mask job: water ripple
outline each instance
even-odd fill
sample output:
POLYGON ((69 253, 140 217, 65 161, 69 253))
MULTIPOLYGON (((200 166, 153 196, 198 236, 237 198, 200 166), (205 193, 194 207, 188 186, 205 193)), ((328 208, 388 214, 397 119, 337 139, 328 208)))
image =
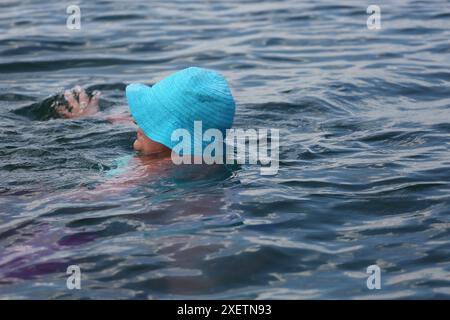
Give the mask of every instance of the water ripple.
POLYGON ((382 27, 378 32, 366 29, 367 7, 356 0, 338 4, 323 0, 312 3, 296 1, 134 1, 79 1, 82 11, 82 30, 66 29, 66 4, 32 0, 0 2, 0 118, 0 298, 67 299, 167 299, 206 298, 229 299, 356 299, 449 298, 450 172, 450 97, 448 4, 441 1, 381 1, 382 27), (280 166, 277 176, 261 176, 259 165, 235 166, 211 176, 199 169, 166 168, 145 181, 107 180, 103 172, 117 167, 117 159, 132 154, 131 144, 136 131, 132 125, 114 125, 102 119, 61 120, 52 108, 63 90, 80 83, 89 91, 102 90, 101 112, 121 115, 127 112, 124 88, 133 81, 152 85, 173 71, 193 65, 216 69, 228 78, 237 102, 235 128, 280 128, 280 166), (83 290, 67 290, 65 282, 67 265, 79 265, 83 273, 83 290), (382 269, 382 291, 368 292, 366 268, 376 263, 382 269))

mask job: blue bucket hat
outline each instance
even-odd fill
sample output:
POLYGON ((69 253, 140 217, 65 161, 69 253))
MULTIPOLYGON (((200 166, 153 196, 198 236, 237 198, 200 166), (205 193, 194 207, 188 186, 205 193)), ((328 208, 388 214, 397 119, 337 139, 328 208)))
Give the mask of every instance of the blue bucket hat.
MULTIPOLYGON (((126 86, 126 95, 131 113, 137 124, 149 138, 166 146, 171 149, 180 142, 171 140, 172 132, 177 129, 186 129, 195 140, 202 141, 202 137, 194 136, 194 121, 202 121, 202 133, 211 128, 220 130, 225 138, 226 130, 232 127, 235 111, 235 103, 226 79, 221 75, 214 71, 197 67, 191 67, 177 72, 165 78, 151 87, 137 83, 126 86)), ((192 142, 190 154, 195 154, 192 142)), ((189 150, 184 150, 185 154, 189 155, 189 150)), ((206 146, 202 143, 202 150, 206 146)))

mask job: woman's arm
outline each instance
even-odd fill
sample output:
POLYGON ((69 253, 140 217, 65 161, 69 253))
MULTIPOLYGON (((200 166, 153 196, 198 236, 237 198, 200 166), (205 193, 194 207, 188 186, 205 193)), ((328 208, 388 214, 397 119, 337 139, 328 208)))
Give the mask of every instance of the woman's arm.
POLYGON ((112 123, 132 123, 133 121, 130 115, 125 114, 107 115, 99 115, 99 103, 101 92, 99 91, 94 91, 90 97, 84 89, 79 86, 75 86, 72 90, 66 90, 64 93, 64 97, 68 104, 68 106, 62 105, 56 107, 56 111, 64 118, 78 118, 96 115, 97 117, 102 118, 112 123))
POLYGON ((119 114, 115 115, 108 115, 104 117, 106 120, 114 124, 117 123, 134 123, 134 122, 130 115, 126 114, 119 114))
POLYGON ((61 105, 56 107, 56 111, 62 116, 66 118, 77 118, 94 115, 99 111, 99 100, 101 95, 101 91, 94 91, 91 97, 80 86, 76 86, 71 90, 66 90, 64 93, 64 97, 68 104, 68 107, 61 105))

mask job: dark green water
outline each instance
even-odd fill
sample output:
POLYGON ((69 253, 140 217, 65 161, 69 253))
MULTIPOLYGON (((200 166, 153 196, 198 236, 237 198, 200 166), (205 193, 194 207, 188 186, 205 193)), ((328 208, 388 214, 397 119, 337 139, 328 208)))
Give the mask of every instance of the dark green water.
POLYGON ((450 34, 448 1, 378 1, 382 11, 381 29, 376 31, 366 28, 368 2, 362 1, 160 1, 81 1, 81 30, 66 29, 66 4, 35 1, 1 1, 0 13, 0 298, 158 298, 279 298, 298 299, 321 298, 450 298, 450 34), (192 180, 192 173, 174 169, 124 188, 101 193, 97 187, 107 180, 102 172, 114 166, 114 159, 133 153, 131 146, 136 131, 132 125, 113 125, 101 119, 51 119, 48 107, 61 91, 77 84, 104 92, 101 107, 105 114, 126 112, 125 85, 134 81, 152 84, 172 72, 193 65, 217 69, 228 78, 237 102, 235 128, 280 128, 280 169, 276 176, 261 176, 259 166, 244 165, 230 173, 192 180), (368 290, 366 268, 376 263, 382 270, 382 290, 368 290), (66 289, 67 266, 79 265, 82 273, 82 290, 66 289))

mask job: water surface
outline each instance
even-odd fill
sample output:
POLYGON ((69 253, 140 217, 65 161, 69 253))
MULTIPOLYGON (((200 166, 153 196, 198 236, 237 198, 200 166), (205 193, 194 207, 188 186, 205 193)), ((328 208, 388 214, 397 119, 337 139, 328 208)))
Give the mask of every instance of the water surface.
POLYGON ((151 1, 81 1, 81 30, 66 29, 66 3, 24 0, 1 2, 0 11, 0 298, 102 298, 163 299, 184 298, 271 299, 450 298, 450 48, 449 1, 378 1, 382 11, 381 31, 368 30, 366 24, 368 2, 362 1, 151 1), (104 171, 114 168, 114 159, 134 153, 130 147, 136 132, 132 125, 113 125, 101 119, 49 119, 48 106, 61 91, 77 84, 104 92, 101 107, 104 113, 119 113, 127 111, 123 88, 132 81, 152 84, 172 72, 193 65, 219 70, 229 80, 237 103, 236 128, 280 128, 280 169, 276 176, 260 176, 260 167, 246 164, 225 174, 197 178, 182 170, 164 170, 145 181, 98 196, 98 186, 105 182, 104 171), (366 288, 366 267, 376 264, 382 269, 382 290, 371 291, 366 288), (82 269, 82 290, 66 289, 66 267, 77 264, 82 269))

